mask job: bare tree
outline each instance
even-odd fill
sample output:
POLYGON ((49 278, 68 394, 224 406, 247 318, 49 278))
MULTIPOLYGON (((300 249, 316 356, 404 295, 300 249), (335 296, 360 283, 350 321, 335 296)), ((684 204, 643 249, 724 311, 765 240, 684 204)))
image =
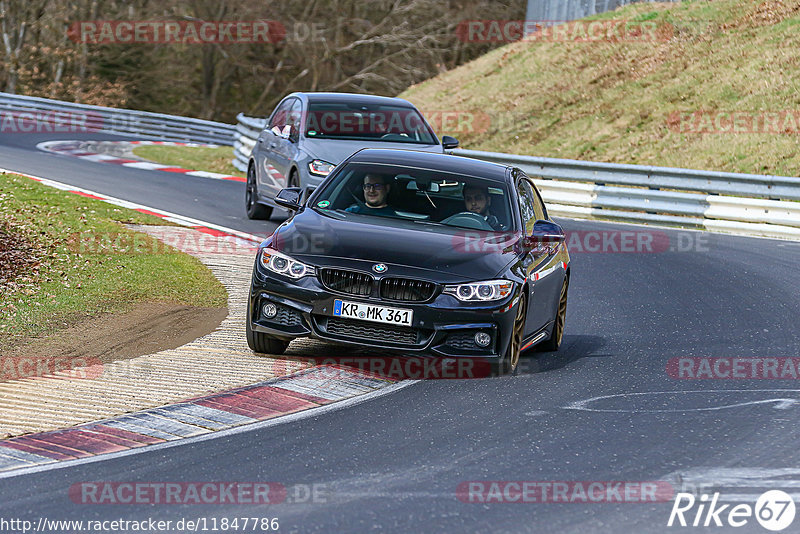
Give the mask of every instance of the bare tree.
POLYGON ((0 63, 0 86, 12 91, 85 102, 182 114, 229 121, 240 111, 263 116, 287 93, 296 90, 357 92, 395 95, 409 86, 479 56, 497 44, 464 43, 458 39, 456 29, 460 21, 471 19, 521 19, 526 8, 524 0, 369 0, 308 0, 304 2, 233 0, 0 0, 0 30, 3 40, 3 54, 0 63), (200 44, 140 42, 98 44, 84 41, 68 31, 76 22, 102 20, 252 21, 268 19, 287 30, 285 36, 272 42, 206 43, 200 44))

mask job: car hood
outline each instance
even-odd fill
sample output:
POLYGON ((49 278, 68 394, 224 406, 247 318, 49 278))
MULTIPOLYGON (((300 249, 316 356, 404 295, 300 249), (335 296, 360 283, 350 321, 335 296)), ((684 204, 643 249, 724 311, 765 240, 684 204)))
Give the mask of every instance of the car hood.
POLYGON ((518 256, 520 233, 493 233, 385 218, 335 212, 328 216, 309 208, 302 211, 279 227, 273 235, 271 246, 297 259, 315 266, 333 266, 370 271, 375 263, 385 263, 388 268, 386 275, 419 276, 435 282, 458 282, 484 280, 496 277, 518 256))
POLYGON ((390 142, 372 142, 325 139, 312 139, 304 138, 302 148, 312 159, 321 159, 335 165, 339 164, 345 159, 355 152, 364 148, 399 149, 439 153, 443 153, 443 149, 440 144, 430 145, 390 142))

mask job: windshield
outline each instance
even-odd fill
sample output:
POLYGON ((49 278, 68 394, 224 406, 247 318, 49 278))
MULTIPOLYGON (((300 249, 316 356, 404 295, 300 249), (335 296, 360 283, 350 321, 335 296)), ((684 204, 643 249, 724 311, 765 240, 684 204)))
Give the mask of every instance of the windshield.
POLYGON ((336 212, 339 217, 343 216, 363 220, 382 218, 400 219, 441 228, 453 227, 496 232, 503 232, 513 229, 513 221, 510 198, 506 185, 502 182, 438 171, 390 165, 349 163, 329 182, 324 185, 312 203, 314 209, 323 213, 336 212))
POLYGON ((305 135, 309 138, 314 138, 422 144, 437 144, 436 138, 418 111, 410 107, 356 103, 328 102, 310 102, 305 127, 305 135))

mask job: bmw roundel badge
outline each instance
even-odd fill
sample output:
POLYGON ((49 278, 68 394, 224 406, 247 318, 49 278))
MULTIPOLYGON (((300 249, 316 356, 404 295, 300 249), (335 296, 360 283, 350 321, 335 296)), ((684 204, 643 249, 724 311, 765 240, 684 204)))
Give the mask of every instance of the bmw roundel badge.
POLYGON ((386 272, 388 268, 385 264, 381 263, 380 263, 373 265, 372 269, 377 273, 382 273, 386 272))

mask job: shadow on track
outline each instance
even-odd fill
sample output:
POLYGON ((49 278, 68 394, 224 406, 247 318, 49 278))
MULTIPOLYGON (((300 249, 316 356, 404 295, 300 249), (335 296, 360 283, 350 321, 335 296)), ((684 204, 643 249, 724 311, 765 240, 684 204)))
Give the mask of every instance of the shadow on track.
POLYGON ((608 358, 614 356, 610 354, 604 354, 597 352, 607 345, 605 337, 592 335, 565 335, 560 350, 556 352, 547 352, 537 353, 534 348, 522 354, 518 375, 528 375, 557 370, 584 358, 608 358))

